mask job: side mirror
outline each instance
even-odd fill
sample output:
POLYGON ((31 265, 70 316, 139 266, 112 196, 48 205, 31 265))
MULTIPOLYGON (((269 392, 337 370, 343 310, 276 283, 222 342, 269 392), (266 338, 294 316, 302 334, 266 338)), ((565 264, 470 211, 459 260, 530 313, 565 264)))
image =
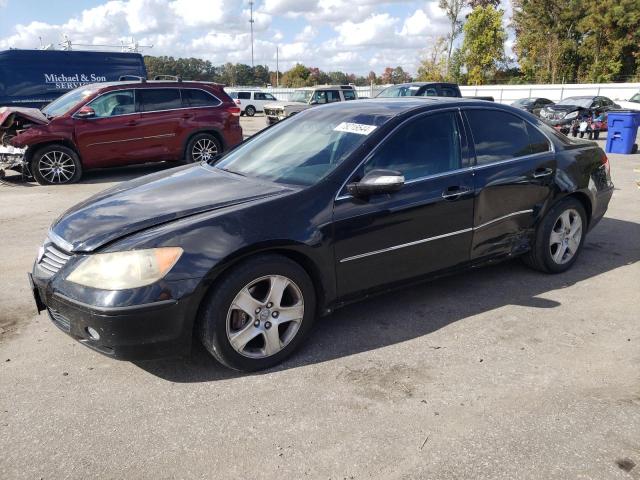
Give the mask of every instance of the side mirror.
POLYGON ((84 106, 78 110, 74 116, 77 118, 82 119, 86 119, 95 117, 95 111, 92 107, 84 106))
POLYGON ((372 195, 393 193, 399 190, 403 187, 405 180, 403 175, 399 171, 378 169, 371 171, 364 176, 361 181, 352 183, 347 185, 347 190, 353 197, 367 197, 372 195))

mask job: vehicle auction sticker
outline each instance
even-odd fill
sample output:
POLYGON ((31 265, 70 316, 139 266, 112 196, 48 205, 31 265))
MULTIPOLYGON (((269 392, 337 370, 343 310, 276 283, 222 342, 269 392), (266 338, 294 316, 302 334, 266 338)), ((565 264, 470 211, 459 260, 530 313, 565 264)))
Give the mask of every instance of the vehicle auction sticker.
POLYGON ((376 129, 377 127, 373 125, 369 125, 356 123, 342 122, 334 128, 334 131, 338 131, 358 134, 361 135, 368 135, 376 129))

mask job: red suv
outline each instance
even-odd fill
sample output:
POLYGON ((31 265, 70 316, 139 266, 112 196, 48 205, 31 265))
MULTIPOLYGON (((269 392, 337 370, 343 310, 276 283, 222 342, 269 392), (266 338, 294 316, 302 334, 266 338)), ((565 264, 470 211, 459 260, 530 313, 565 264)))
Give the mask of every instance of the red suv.
POLYGON ((78 181, 85 169, 127 165, 155 161, 180 161, 191 162, 206 161, 241 142, 243 138, 239 121, 240 109, 224 91, 222 85, 203 82, 178 81, 126 81, 86 85, 71 91, 49 104, 41 111, 34 109, 2 109, 2 116, 13 115, 12 123, 23 126, 9 142, 13 147, 26 148, 23 164, 40 184, 64 184, 78 181))

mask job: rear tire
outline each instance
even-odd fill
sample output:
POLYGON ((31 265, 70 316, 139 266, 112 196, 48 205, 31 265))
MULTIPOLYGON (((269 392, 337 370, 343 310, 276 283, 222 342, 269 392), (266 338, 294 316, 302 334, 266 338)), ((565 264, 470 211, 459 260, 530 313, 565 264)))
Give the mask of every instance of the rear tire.
POLYGON ((63 145, 53 144, 44 147, 38 150, 34 153, 30 163, 30 170, 31 174, 38 183, 42 185, 58 185, 75 183, 82 177, 82 168, 80 160, 76 152, 70 148, 63 145))
POLYGON ((212 134, 206 133, 201 133, 193 136, 188 143, 185 152, 185 163, 197 163, 203 161, 209 161, 214 157, 222 152, 222 147, 219 140, 212 134))
POLYGON ((245 112, 246 116, 251 117, 252 117, 255 115, 256 111, 255 107, 251 105, 250 105, 246 107, 245 112))
POLYGON ((302 267, 288 258, 280 255, 270 254, 252 258, 236 266, 211 288, 202 305, 198 322, 199 336, 204 346, 214 358, 227 367, 241 371, 254 371, 269 368, 281 362, 298 348, 312 327, 316 315, 315 291, 312 281, 302 267))
POLYGON ((531 268, 548 273, 560 273, 569 269, 576 260, 582 248, 587 232, 587 217, 583 205, 575 197, 567 197, 554 206, 545 216, 537 227, 534 242, 531 249, 523 258, 524 262, 531 268))

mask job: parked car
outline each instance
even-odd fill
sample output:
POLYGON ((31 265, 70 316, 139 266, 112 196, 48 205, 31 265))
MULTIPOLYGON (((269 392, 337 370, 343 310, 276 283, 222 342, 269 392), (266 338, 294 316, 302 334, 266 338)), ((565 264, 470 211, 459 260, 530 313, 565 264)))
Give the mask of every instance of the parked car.
POLYGON ((345 304, 402 284, 522 255, 528 265, 545 272, 560 273, 570 268, 580 253, 587 234, 605 214, 613 190, 607 157, 597 145, 558 134, 533 116, 512 107, 471 100, 434 98, 429 101, 413 99, 378 99, 343 102, 310 109, 257 134, 217 161, 177 167, 121 184, 70 209, 54 223, 30 273, 37 309, 47 311, 55 325, 87 346, 115 358, 131 359, 188 353, 195 333, 213 356, 231 369, 254 370, 270 367, 292 354, 309 332, 315 318, 345 304))
POLYGON ((239 90, 228 92, 229 95, 241 109, 241 115, 254 116, 256 112, 263 112, 265 104, 276 101, 278 100, 270 93, 253 90, 239 90))
POLYGON ((296 89, 288 101, 282 101, 267 103, 264 107, 267 123, 267 125, 271 125, 283 119, 314 106, 331 103, 344 101, 355 100, 358 98, 355 88, 351 85, 335 85, 331 86, 321 86, 296 89))
POLYGON ((389 86, 380 92, 375 98, 387 98, 413 96, 433 96, 456 97, 462 97, 458 84, 453 83, 433 82, 413 82, 389 86))
POLYGON ((540 111, 546 106, 552 105, 555 103, 547 98, 539 97, 531 97, 515 100, 511 105, 517 108, 525 110, 537 116, 540 116, 540 111))
POLYGON ((64 184, 79 181, 84 170, 159 161, 176 161, 197 162, 209 159, 240 143, 243 139, 239 121, 240 109, 218 84, 201 82, 163 81, 123 81, 83 86, 71 91, 48 105, 41 111, 34 109, 6 108, 0 115, 0 131, 9 136, 9 144, 24 150, 19 158, 13 157, 13 164, 4 167, 26 170, 41 184, 64 184))
POLYGON ((549 105, 543 108, 540 112, 540 117, 547 123, 563 133, 567 134, 571 129, 572 123, 581 116, 594 114, 597 116, 604 112, 604 118, 602 127, 602 131, 606 131, 607 127, 606 115, 608 111, 621 108, 607 97, 597 96, 575 96, 566 98, 553 105, 549 105))
POLYGON ((625 101, 617 101, 621 108, 627 110, 640 110, 640 92, 638 92, 625 101))

